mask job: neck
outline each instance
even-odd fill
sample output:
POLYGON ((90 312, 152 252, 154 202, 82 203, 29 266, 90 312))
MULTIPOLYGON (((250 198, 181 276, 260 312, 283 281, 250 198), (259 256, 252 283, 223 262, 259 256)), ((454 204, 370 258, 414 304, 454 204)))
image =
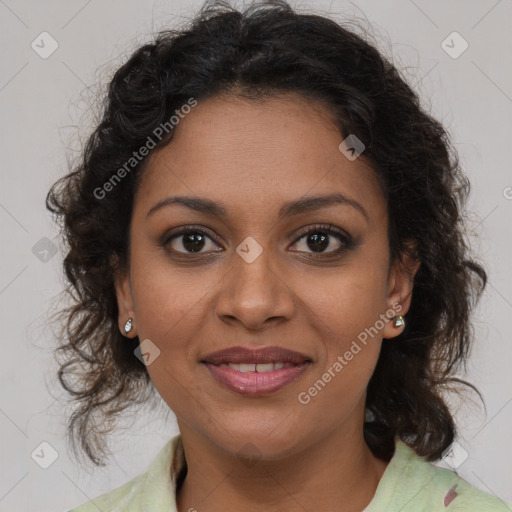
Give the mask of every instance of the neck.
POLYGON ((339 510, 345 512, 360 512, 370 503, 388 463, 375 457, 364 441, 362 429, 348 432, 340 430, 312 444, 302 443, 306 447, 278 460, 245 460, 227 453, 190 430, 181 433, 187 460, 188 472, 177 494, 178 511, 200 510, 211 512, 220 512, 230 508, 250 512, 258 510, 302 512, 306 510, 339 510))

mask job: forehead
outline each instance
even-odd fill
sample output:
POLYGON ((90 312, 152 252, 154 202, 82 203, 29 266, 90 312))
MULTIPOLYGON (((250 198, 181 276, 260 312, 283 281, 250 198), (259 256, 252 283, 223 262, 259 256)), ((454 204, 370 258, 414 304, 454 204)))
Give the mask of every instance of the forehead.
POLYGON ((201 102, 179 121, 172 140, 168 145, 151 153, 137 195, 136 204, 147 208, 167 195, 196 195, 224 203, 239 215, 245 211, 250 214, 277 209, 284 202, 306 196, 340 192, 362 203, 377 216, 385 215, 384 197, 374 171, 364 158, 349 161, 338 148, 343 138, 327 107, 321 103, 309 100, 296 94, 286 94, 255 101, 226 95, 216 96, 201 102))

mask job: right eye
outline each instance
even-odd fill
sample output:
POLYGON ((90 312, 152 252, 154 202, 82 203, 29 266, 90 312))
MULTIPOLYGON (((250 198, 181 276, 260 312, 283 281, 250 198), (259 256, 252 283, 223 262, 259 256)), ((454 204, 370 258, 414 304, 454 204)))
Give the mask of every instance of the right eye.
POLYGON ((208 250, 204 251, 204 248, 208 249, 208 241, 212 242, 215 246, 219 247, 207 231, 199 227, 190 226, 181 228, 177 231, 172 232, 166 235, 161 244, 166 247, 170 246, 172 251, 182 254, 199 254, 207 252, 218 252, 219 249, 208 250))

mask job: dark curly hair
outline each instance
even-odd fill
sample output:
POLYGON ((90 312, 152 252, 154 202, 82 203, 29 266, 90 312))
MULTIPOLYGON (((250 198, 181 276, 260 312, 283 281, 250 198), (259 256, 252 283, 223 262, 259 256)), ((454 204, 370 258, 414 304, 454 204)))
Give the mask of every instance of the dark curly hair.
MULTIPOLYGON (((470 315, 487 282, 486 271, 471 255, 465 236, 464 208, 470 184, 461 171, 458 157, 443 126, 421 107, 419 98, 393 64, 363 35, 319 14, 297 13, 288 3, 276 0, 253 4, 241 12, 225 2, 207 2, 187 27, 159 32, 151 43, 141 45, 115 73, 108 86, 108 94, 102 106, 102 118, 85 145, 78 165, 52 186, 46 198, 46 206, 60 221, 68 248, 63 264, 72 305, 62 310, 64 321, 56 354, 65 354, 58 372, 59 381, 79 406, 70 418, 66 431, 76 453, 77 442, 95 465, 105 465, 100 456, 106 452, 103 434, 112 431, 112 423, 129 405, 146 403, 156 393, 144 364, 133 354, 140 340, 124 338, 118 328, 118 312, 113 275, 113 257, 122 269, 129 264, 129 228, 134 196, 148 158, 140 160, 106 195, 97 193, 170 116, 191 98, 199 101, 223 92, 257 100, 283 93, 297 93, 327 106, 344 138, 353 133, 367 146, 362 156, 368 160, 380 181, 389 213, 389 247, 392 260, 408 253, 422 262, 414 280, 414 292, 405 330, 391 342, 384 343, 367 391, 364 438, 375 455, 386 460, 392 455, 396 435, 429 461, 438 460, 456 437, 456 426, 442 393, 468 386, 481 395, 474 386, 453 376, 468 356, 473 336, 470 315)), ((157 149, 171 141, 173 128, 158 142, 157 149)))

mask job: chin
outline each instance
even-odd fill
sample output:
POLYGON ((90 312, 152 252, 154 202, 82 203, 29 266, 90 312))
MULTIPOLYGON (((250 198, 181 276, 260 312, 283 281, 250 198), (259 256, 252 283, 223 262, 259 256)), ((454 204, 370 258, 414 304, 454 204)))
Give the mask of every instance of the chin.
POLYGON ((216 439, 216 444, 231 454, 256 461, 259 460, 278 460, 283 458, 294 452, 303 446, 303 439, 298 436, 297 430, 291 432, 279 430, 274 423, 271 425, 260 424, 251 428, 247 428, 248 423, 244 422, 239 429, 232 426, 221 439, 216 439))

